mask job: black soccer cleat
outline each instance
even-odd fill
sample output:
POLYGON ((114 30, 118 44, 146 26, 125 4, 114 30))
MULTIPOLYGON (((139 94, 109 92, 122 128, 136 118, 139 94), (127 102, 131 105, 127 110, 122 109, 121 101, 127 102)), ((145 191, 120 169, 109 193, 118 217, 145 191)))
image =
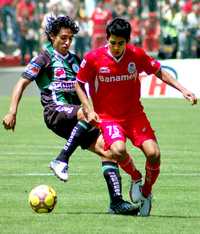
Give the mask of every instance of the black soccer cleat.
POLYGON ((121 200, 118 203, 114 204, 110 204, 110 206, 108 210, 108 213, 113 214, 130 215, 137 216, 139 212, 139 208, 134 206, 134 205, 127 201, 121 200))

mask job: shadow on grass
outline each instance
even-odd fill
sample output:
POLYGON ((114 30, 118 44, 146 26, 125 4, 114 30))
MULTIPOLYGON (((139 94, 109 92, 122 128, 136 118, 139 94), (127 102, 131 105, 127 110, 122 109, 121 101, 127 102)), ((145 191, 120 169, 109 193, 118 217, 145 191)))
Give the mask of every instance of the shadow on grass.
POLYGON ((107 212, 94 212, 96 211, 92 212, 93 211, 89 212, 85 212, 79 211, 81 212, 57 212, 53 214, 64 215, 102 215, 117 216, 127 216, 140 217, 135 215, 131 214, 129 215, 117 214, 111 214, 107 212))
POLYGON ((53 214, 64 215, 104 215, 125 216, 131 216, 139 218, 169 218, 186 219, 200 219, 200 216, 194 216, 178 215, 151 215, 148 217, 143 217, 135 215, 131 215, 115 214, 111 214, 107 212, 85 212, 79 211, 81 212, 57 212, 53 214))

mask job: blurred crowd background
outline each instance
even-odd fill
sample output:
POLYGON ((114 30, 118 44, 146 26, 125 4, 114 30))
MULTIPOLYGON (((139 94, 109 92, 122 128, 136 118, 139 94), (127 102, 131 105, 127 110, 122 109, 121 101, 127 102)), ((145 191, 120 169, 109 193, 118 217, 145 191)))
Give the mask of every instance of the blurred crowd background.
POLYGON ((44 41, 44 27, 48 16, 70 15, 79 25, 80 29, 72 45, 72 50, 82 57, 86 51, 100 46, 106 43, 105 32, 105 25, 112 19, 118 16, 128 19, 132 26, 131 42, 143 48, 151 55, 160 59, 183 58, 200 58, 200 0, 194 0, 105 0, 101 1, 97 0, 0 0, 0 57, 8 55, 19 56, 21 65, 25 65, 27 56, 28 60, 38 53, 44 41))

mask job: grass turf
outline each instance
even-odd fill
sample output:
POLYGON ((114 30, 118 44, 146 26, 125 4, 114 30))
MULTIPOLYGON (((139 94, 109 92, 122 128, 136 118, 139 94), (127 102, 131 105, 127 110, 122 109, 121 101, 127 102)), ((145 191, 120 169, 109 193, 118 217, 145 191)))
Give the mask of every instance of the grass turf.
MULTIPOLYGON (((48 164, 57 154, 63 145, 64 140, 56 136, 47 129, 43 121, 42 112, 38 97, 24 97, 20 105, 15 132, 5 131, 1 125, 0 130, 0 230, 0 234, 37 234, 41 233, 54 234, 94 234, 98 233, 111 234, 133 233, 138 234, 177 234, 198 234, 200 229, 200 201, 199 197, 200 191, 200 169, 199 144, 200 126, 199 122, 200 110, 199 106, 192 107, 183 99, 144 99, 143 102, 148 116, 157 135, 162 155, 161 174, 154 188, 153 206, 151 216, 147 218, 115 215, 107 214, 109 199, 106 186, 101 171, 101 164, 99 158, 90 152, 78 149, 71 159, 70 166, 70 180, 66 183, 59 182, 51 173, 48 168, 48 164), (32 211, 27 202, 28 194, 33 187, 40 184, 49 184, 57 191, 58 203, 54 211, 49 214, 37 214, 32 211)), ((144 173, 144 156, 128 142, 127 146, 140 170, 144 173)), ((8 109, 9 97, 0 97, 0 118, 2 119, 8 109)), ((121 170, 123 185, 123 194, 125 199, 129 199, 128 194, 130 179, 121 170)))

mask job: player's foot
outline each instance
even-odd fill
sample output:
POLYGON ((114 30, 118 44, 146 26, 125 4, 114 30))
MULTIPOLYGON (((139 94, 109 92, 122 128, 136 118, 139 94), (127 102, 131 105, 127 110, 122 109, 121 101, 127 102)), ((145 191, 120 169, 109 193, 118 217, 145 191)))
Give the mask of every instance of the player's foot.
POLYGON ((58 160, 54 160, 52 161, 51 161, 49 166, 50 168, 58 178, 62 181, 66 182, 68 179, 68 164, 64 162, 58 160))
POLYGON ((130 182, 132 183, 131 184, 131 185, 129 193, 131 201, 136 205, 136 203, 139 207, 141 204, 141 200, 143 196, 142 195, 141 189, 142 187, 142 179, 139 180, 130 182))
POLYGON ((137 216, 139 212, 139 208, 134 206, 134 205, 127 201, 122 200, 120 201, 116 204, 111 204, 108 211, 110 214, 114 214, 129 215, 133 215, 137 216))
POLYGON ((151 211, 152 203, 152 194, 148 194, 150 195, 146 198, 143 196, 141 200, 141 205, 139 209, 139 216, 145 216, 143 217, 148 216, 149 216, 151 211))

